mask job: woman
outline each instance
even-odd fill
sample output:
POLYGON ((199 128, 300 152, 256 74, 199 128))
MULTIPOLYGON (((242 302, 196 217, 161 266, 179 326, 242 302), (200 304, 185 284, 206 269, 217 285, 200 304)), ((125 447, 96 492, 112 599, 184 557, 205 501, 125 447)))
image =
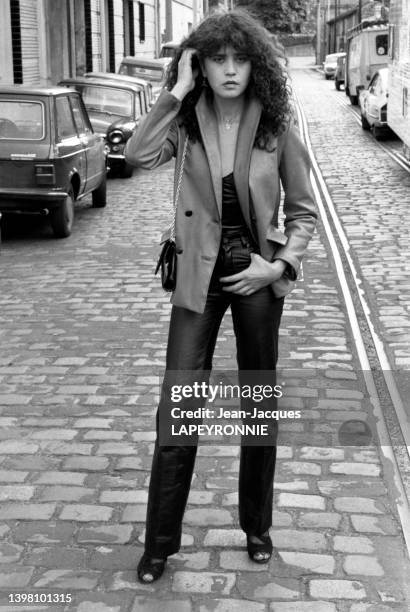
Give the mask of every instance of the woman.
MULTIPOLYGON (((230 305, 236 339, 239 371, 273 372, 276 366, 278 331, 283 305, 283 297, 292 287, 303 255, 314 230, 316 217, 310 183, 308 155, 291 121, 286 77, 266 30, 245 12, 235 11, 210 15, 184 41, 170 68, 166 89, 127 144, 126 155, 128 163, 147 169, 155 168, 175 156, 177 173, 182 172, 182 180, 176 215, 177 283, 174 291, 166 361, 167 372, 189 372, 199 379, 211 370, 214 347, 223 315, 230 305), (277 229, 281 179, 284 189, 285 233, 277 229)), ((162 576, 167 557, 179 551, 183 515, 189 491, 196 453, 196 445, 162 446, 156 439, 148 500, 145 552, 138 566, 138 579, 146 584, 162 576)), ((266 563, 272 555, 272 543, 269 534, 272 516, 273 480, 276 455, 275 442, 264 446, 241 446, 239 481, 239 522, 247 537, 248 555, 256 563, 266 563)), ((156 422, 169 409, 165 389, 169 389, 169 380, 163 387, 156 422)))

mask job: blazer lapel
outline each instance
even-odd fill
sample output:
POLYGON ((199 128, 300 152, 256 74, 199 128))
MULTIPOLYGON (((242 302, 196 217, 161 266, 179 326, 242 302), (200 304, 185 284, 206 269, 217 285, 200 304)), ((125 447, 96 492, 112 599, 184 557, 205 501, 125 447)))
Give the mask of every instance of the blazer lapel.
MULTIPOLYGON (((250 97, 246 101, 238 133, 234 165, 234 178, 240 205, 245 219, 249 228, 251 228, 249 201, 249 170, 252 151, 262 109, 260 102, 254 97, 250 97)), ((222 179, 217 118, 212 105, 208 101, 204 90, 196 105, 196 112, 201 133, 210 169, 215 197, 220 217, 222 217, 222 179)))
POLYGON ((218 139, 219 141, 217 121, 216 115, 212 105, 206 100, 206 91, 203 91, 196 105, 195 109, 210 170, 215 197, 220 217, 222 219, 222 185, 221 162, 219 146, 218 139))
POLYGON ((252 227, 250 215, 249 196, 249 175, 251 156, 255 138, 261 114, 262 108, 260 102, 254 97, 250 97, 245 105, 244 110, 239 128, 234 165, 234 176, 235 184, 241 209, 248 226, 252 232, 252 227))

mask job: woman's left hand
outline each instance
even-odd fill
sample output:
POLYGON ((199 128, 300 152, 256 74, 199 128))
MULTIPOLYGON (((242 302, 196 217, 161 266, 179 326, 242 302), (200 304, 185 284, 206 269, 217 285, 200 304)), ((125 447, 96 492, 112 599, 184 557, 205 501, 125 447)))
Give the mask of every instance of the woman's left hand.
POLYGON ((270 263, 257 254, 251 252, 251 264, 244 270, 236 274, 219 278, 220 282, 225 283, 232 283, 227 286, 223 287, 224 290, 242 295, 250 295, 264 287, 279 279, 283 274, 287 264, 282 260, 276 260, 270 263))

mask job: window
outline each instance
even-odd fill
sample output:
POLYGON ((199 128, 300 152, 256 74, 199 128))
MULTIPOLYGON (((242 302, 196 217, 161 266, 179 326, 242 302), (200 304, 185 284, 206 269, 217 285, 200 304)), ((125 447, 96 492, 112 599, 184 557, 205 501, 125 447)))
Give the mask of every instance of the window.
POLYGON ((375 76, 370 83, 369 88, 369 93, 374 94, 376 89, 378 78, 379 77, 375 76))
POLYGON ((65 96, 56 98, 57 129, 57 141, 60 142, 65 139, 70 138, 77 136, 76 128, 74 124, 68 97, 65 96))
POLYGON ((377 55, 382 56, 387 54, 388 50, 388 35, 386 34, 382 34, 384 35, 380 35, 376 36, 375 41, 376 51, 377 55))
POLYGON ((83 87, 81 92, 83 100, 88 112, 110 115, 117 115, 120 117, 133 117, 133 100, 131 92, 91 85, 83 87))
POLYGON ((44 105, 40 102, 35 102, 20 100, 9 100, 1 98, 0 103, 0 139, 41 140, 45 137, 44 105))
POLYGON ((142 2, 138 2, 139 14, 139 35, 140 43, 146 42, 145 41, 145 4, 142 2))
POLYGON ((114 13, 113 0, 108 0, 108 12, 107 10, 108 18, 108 38, 109 70, 111 72, 115 72, 115 42, 114 19, 114 13))
POLYGON ((13 75, 14 84, 23 84, 22 56, 21 31, 20 18, 20 5, 19 0, 10 0, 11 29, 12 45, 13 75))
POLYGON ((139 93, 135 98, 135 117, 136 119, 140 117, 142 114, 142 102, 141 93, 139 93))
POLYGON ((135 55, 135 40, 134 17, 134 0, 125 0, 124 9, 124 31, 125 51, 125 55, 135 55))
POLYGON ((92 32, 91 13, 90 0, 84 0, 84 12, 85 34, 85 43, 86 65, 86 71, 90 73, 93 69, 92 60, 92 32))
POLYGON ((79 134, 83 134, 91 131, 90 130, 87 117, 84 114, 84 112, 81 106, 79 98, 75 96, 70 96, 70 101, 74 120, 77 130, 79 134))

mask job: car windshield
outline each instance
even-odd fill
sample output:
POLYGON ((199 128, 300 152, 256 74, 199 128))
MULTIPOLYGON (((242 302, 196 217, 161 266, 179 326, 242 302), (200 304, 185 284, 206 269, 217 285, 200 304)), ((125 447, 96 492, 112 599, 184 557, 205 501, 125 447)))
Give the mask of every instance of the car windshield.
POLYGON ((325 62, 328 63, 336 63, 339 56, 337 55, 328 55, 327 57, 326 55, 325 62))
POLYGON ((176 54, 178 49, 176 48, 178 47, 162 47, 160 55, 160 57, 168 57, 173 58, 176 54))
POLYGON ((44 107, 42 102, 38 101, 12 100, 11 99, 0 99, 0 139, 38 140, 42 140, 45 134, 44 119, 44 107))
POLYGON ((120 117, 133 117, 133 98, 131 92, 119 89, 93 85, 81 87, 81 93, 87 110, 103 114, 114 115, 120 117))
POLYGON ((147 80, 161 82, 163 78, 163 66, 155 67, 149 67, 141 65, 127 64, 122 64, 119 72, 122 74, 127 74, 131 76, 141 77, 147 80))

